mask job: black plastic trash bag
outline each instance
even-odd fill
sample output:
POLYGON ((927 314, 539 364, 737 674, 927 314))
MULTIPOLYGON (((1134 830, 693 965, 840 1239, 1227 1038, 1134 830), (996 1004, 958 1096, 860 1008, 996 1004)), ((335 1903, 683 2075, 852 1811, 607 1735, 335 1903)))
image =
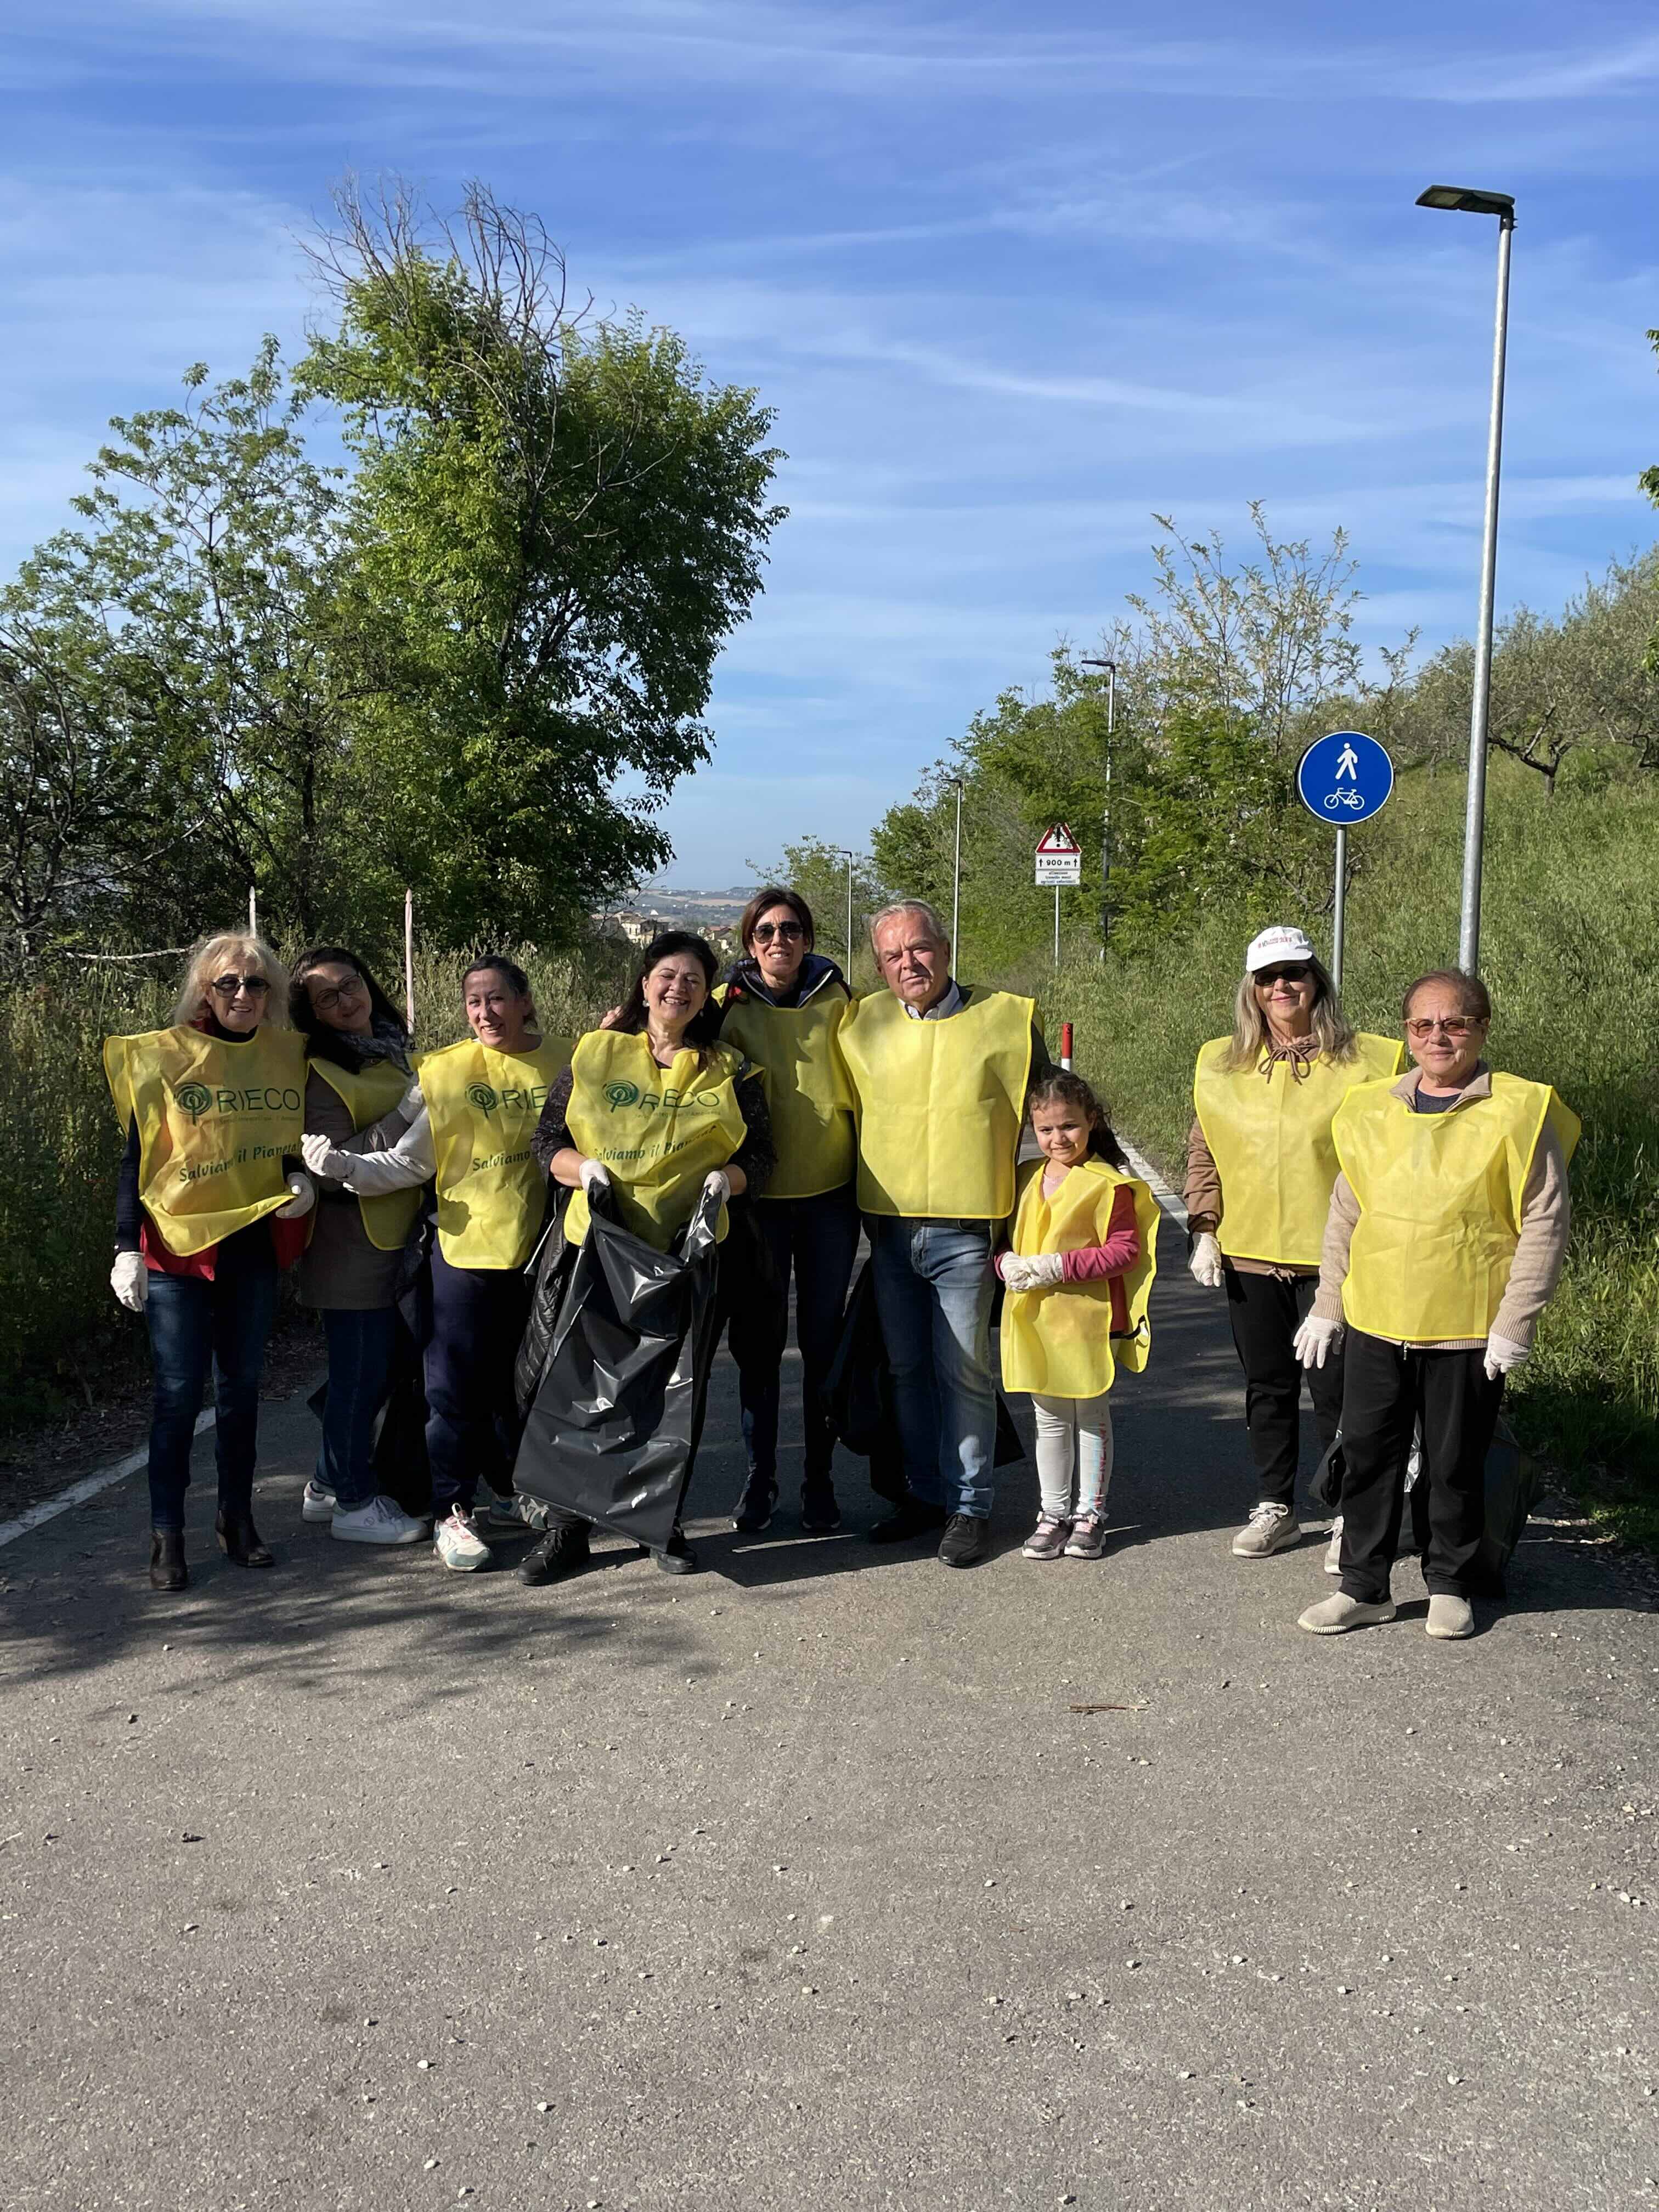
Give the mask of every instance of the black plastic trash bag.
POLYGON ((590 1194, 590 1225, 571 1267, 524 1432, 514 1474, 514 1489, 551 1507, 595 1522, 654 1550, 666 1547, 678 1520, 697 1441, 714 1347, 718 1265, 718 1201, 706 1194, 673 1250, 661 1253, 620 1225, 612 1196, 602 1188, 590 1194))

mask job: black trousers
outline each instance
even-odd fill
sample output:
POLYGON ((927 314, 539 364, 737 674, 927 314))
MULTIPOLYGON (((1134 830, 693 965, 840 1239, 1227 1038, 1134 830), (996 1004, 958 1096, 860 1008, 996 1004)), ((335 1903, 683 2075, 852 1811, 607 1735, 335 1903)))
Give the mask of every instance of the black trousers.
POLYGON ((1413 1498, 1413 1525, 1421 1545, 1424 1577, 1431 1594, 1472 1595, 1485 1520, 1485 1468, 1503 1394, 1503 1377, 1490 1381, 1484 1372, 1484 1351, 1410 1350, 1352 1328, 1347 1333, 1342 1416, 1344 1477, 1342 1493, 1341 1589, 1369 1603, 1385 1601, 1402 1517, 1403 1480, 1415 1422, 1422 1425, 1423 1464, 1413 1498))
MULTIPOLYGON (((1294 1334, 1311 1307, 1318 1283, 1313 1275, 1288 1280, 1226 1268, 1224 1280, 1233 1338, 1246 1378, 1246 1421, 1261 1500, 1293 1507, 1300 1434, 1300 1400, 1304 1372, 1293 1348, 1294 1334)), ((1304 1370, 1322 1450, 1328 1449, 1336 1433, 1343 1403, 1342 1350, 1340 1343, 1331 1347, 1324 1367, 1304 1370)))

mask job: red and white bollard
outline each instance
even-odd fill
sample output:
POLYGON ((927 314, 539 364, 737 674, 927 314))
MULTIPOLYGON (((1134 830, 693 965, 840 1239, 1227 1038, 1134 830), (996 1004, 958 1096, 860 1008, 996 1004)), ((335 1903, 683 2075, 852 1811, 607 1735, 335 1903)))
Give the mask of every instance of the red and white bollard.
POLYGON ((1061 1030, 1060 1065, 1063 1070, 1069 1072, 1073 1069, 1073 1024, 1070 1020, 1062 1022, 1061 1030))

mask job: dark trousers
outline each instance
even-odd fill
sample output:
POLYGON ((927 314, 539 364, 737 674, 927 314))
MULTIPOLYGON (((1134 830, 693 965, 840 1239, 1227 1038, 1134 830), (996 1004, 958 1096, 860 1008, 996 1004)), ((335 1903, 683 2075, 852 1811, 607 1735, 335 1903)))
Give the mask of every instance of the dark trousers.
POLYGON ((1471 1595, 1485 1522, 1485 1468, 1503 1394, 1503 1377, 1490 1381, 1484 1372, 1484 1351, 1413 1351, 1352 1328, 1347 1333, 1342 1424, 1345 1471, 1342 1493, 1341 1589, 1368 1603, 1385 1601, 1402 1517, 1403 1481, 1415 1424, 1422 1425, 1423 1463, 1413 1499, 1426 1488, 1426 1509, 1413 1513, 1419 1535, 1427 1525, 1422 1569, 1431 1594, 1471 1595))
POLYGON ((235 1512, 249 1510, 256 1462, 258 1388, 278 1291, 274 1255, 267 1264, 249 1266, 213 1279, 151 1272, 145 1311, 152 1355, 154 1382, 149 1466, 152 1525, 160 1529, 182 1530, 192 1441, 210 1366, 214 1374, 216 1397, 215 1440, 220 1510, 235 1512))
POLYGON ((374 1462, 374 1425, 387 1396, 397 1321, 394 1309, 388 1307, 368 1310, 325 1309, 321 1315, 328 1358, 327 1389, 315 1477, 319 1485, 335 1493, 337 1508, 349 1512, 370 1503, 378 1491, 374 1462))
POLYGON ((514 1368, 532 1302, 532 1279, 522 1270, 459 1269, 447 1262, 435 1242, 431 1257, 432 1331, 424 1361, 428 1417, 426 1435, 434 1514, 441 1519, 455 1506, 471 1513, 481 1476, 498 1495, 511 1494, 511 1471, 522 1426, 514 1396, 514 1368))
POLYGON ((802 1200, 757 1200, 753 1209, 755 1234, 770 1257, 770 1276, 754 1274, 735 1289, 729 1341, 739 1370, 739 1395, 750 1479, 775 1482, 781 1365, 788 1334, 788 1287, 792 1266, 795 1275, 795 1328, 801 1358, 805 1479, 813 1481, 829 1477, 835 1442, 824 1402, 824 1383, 836 1350, 860 1231, 855 1194, 851 1186, 802 1200))
POLYGON ((1312 1276, 1288 1280, 1226 1268, 1224 1279, 1233 1339, 1246 1378, 1246 1420, 1261 1499, 1293 1508, 1299 1449, 1301 1390, 1305 1376, 1322 1450, 1328 1449, 1338 1428, 1343 1404, 1343 1351, 1340 1341, 1330 1348, 1324 1367, 1304 1370, 1292 1346, 1295 1332, 1311 1308, 1318 1281, 1312 1276))

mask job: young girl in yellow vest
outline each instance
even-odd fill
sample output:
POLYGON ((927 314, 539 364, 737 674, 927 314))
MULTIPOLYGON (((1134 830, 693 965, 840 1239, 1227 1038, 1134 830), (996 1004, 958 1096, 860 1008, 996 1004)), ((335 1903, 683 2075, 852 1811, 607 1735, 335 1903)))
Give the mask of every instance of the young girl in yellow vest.
POLYGON ((1127 1161, 1089 1085, 1075 1074, 1056 1072, 1033 1086, 1027 1107, 1042 1158, 1021 1168, 1009 1244, 993 1262, 1007 1291, 1000 1334, 1004 1386, 1032 1394, 1042 1510, 1024 1554, 1033 1559, 1099 1559, 1104 1547, 1106 1496, 1112 1470, 1113 1443, 1109 1397, 1117 1367, 1144 1368, 1150 1340, 1146 1310, 1153 1276, 1158 1208, 1148 1188, 1127 1173, 1127 1161))

